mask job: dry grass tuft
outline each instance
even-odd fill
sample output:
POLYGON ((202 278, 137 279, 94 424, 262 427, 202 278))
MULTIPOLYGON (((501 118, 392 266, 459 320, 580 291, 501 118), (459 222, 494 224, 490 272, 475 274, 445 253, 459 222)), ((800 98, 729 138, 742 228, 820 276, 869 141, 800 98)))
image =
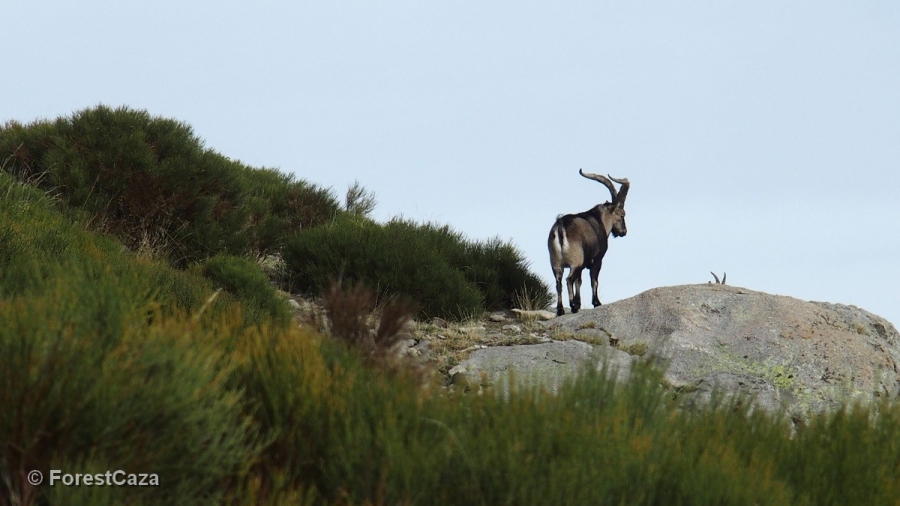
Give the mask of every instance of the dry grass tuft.
POLYGON ((513 296, 513 303, 514 307, 527 311, 545 310, 549 308, 552 297, 548 290, 542 293, 536 289, 530 289, 527 285, 523 285, 521 289, 516 291, 513 296))
POLYGON ((330 323, 330 335, 361 353, 366 360, 376 364, 394 366, 398 358, 397 347, 400 342, 409 338, 408 325, 416 311, 415 304, 399 297, 395 297, 384 303, 380 311, 376 310, 376 293, 359 283, 348 289, 344 289, 337 283, 333 283, 323 296, 323 304, 330 323))

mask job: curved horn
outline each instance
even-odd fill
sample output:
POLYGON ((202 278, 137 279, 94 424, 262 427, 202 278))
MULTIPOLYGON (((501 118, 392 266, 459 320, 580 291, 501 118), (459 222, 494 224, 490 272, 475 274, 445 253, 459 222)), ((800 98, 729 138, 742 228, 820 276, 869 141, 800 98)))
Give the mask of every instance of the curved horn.
POLYGON ((611 181, 606 177, 602 175, 589 173, 585 173, 583 169, 579 169, 580 175, 586 178, 594 180, 603 184, 609 189, 613 203, 617 203, 618 193, 611 181))
POLYGON ((617 179, 610 176, 609 177, 611 180, 621 185, 618 194, 618 199, 613 202, 618 203, 616 204, 624 205, 630 185, 629 179, 625 178, 617 179))

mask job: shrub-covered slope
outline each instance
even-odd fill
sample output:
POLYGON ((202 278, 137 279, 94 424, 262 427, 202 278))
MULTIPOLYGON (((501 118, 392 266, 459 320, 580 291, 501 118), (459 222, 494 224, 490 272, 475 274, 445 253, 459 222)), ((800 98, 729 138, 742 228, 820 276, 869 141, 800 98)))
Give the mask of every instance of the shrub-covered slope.
POLYGON ((214 286, 204 278, 123 251, 121 243, 91 234, 64 217, 43 193, 0 172, 0 406, 0 503, 29 504, 39 495, 55 493, 62 503, 72 504, 62 489, 32 489, 25 481, 24 470, 38 470, 48 477, 50 468, 98 472, 121 469, 169 475, 166 487, 125 491, 110 488, 107 498, 112 504, 125 496, 190 505, 205 497, 218 497, 226 483, 236 478, 256 453, 260 438, 257 428, 248 422, 239 392, 228 388, 230 360, 218 334, 238 333, 250 323, 284 326, 286 310, 274 309, 267 314, 251 300, 242 312, 256 316, 257 322, 241 321, 241 303, 228 293, 208 303, 214 286), (196 455, 187 464, 185 455, 196 455), (229 326, 222 323, 228 314, 229 326))
POLYGON ((174 120, 152 117, 146 111, 98 106, 52 121, 40 121, 27 125, 10 121, 0 131, 0 156, 5 170, 56 195, 71 208, 81 211, 83 218, 94 227, 111 232, 130 248, 135 249, 148 242, 164 249, 170 258, 180 265, 219 253, 243 254, 248 251, 265 252, 278 247, 285 234, 332 220, 340 207, 329 191, 272 170, 253 169, 206 148, 188 125, 174 120))
MULTIPOLYGON (((163 258, 132 252, 111 237, 86 230, 80 217, 57 192, 50 195, 0 172, 0 505, 230 504, 895 504, 900 488, 900 404, 889 402, 819 415, 792 431, 787 424, 739 402, 681 410, 662 386, 662 374, 652 363, 638 362, 627 382, 619 384, 589 369, 550 395, 537 388, 515 388, 507 395, 474 395, 418 383, 416 375, 376 365, 333 340, 287 322, 273 291, 252 261, 219 250, 180 271, 163 258), (159 486, 143 487, 49 485, 50 470, 95 477, 117 471, 158 475, 159 486), (42 485, 29 484, 29 471, 42 471, 42 485)), ((352 296, 329 306, 334 329, 356 329, 366 321, 351 303, 372 298, 352 296)), ((190 248, 173 243, 173 252, 190 248)))
POLYGON ((92 229, 110 233, 133 251, 151 251, 181 268, 217 255, 256 256, 285 251, 291 276, 282 288, 318 295, 335 279, 358 280, 377 288, 382 296, 400 295, 417 300, 425 316, 459 317, 510 305, 517 293, 531 293, 539 306, 548 302, 548 287, 530 271, 519 250, 501 241, 473 242, 447 227, 396 220, 383 226, 364 217, 375 206, 374 197, 357 184, 350 188, 343 210, 331 191, 273 170, 249 167, 204 147, 188 125, 171 119, 152 117, 146 111, 100 106, 52 121, 40 121, 26 125, 13 121, 0 128, 0 160, 5 171, 56 196, 72 218, 92 229))

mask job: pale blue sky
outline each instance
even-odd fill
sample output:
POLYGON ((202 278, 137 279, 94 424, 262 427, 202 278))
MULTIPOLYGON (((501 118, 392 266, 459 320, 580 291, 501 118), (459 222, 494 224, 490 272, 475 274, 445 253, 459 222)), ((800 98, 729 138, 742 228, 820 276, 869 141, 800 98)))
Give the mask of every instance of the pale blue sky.
POLYGON ((174 2, 7 0, 0 8, 4 33, 0 120, 52 118, 98 104, 125 105, 188 122, 213 150, 255 166, 274 167, 342 192, 356 179, 378 195, 377 219, 396 216, 447 223, 475 240, 499 236, 518 245, 541 276, 551 281, 545 238, 557 214, 582 211, 609 198, 602 185, 578 177, 578 168, 630 179, 627 238, 613 240, 601 276, 601 298, 606 304, 657 286, 707 282, 710 270, 727 271, 730 284, 799 298, 859 305, 900 325, 900 203, 900 3, 883 1, 623 2, 174 2))

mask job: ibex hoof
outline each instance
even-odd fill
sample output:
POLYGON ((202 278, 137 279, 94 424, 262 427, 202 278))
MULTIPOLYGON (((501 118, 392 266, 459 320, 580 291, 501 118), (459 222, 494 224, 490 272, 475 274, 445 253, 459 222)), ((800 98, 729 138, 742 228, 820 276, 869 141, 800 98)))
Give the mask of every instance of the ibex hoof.
POLYGON ((563 308, 557 308, 557 316, 562 316, 566 313, 565 312, 563 308))

